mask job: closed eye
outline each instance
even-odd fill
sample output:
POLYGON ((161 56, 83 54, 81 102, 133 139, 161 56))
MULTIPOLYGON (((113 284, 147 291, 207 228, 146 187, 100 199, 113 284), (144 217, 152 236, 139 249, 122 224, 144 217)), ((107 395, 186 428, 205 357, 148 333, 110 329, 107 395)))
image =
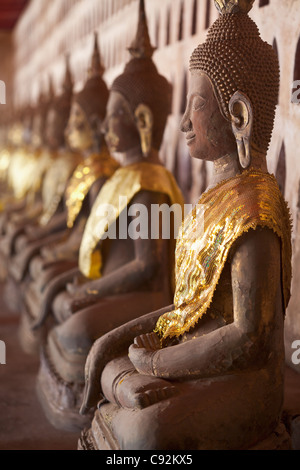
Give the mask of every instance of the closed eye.
POLYGON ((206 100, 200 97, 201 96, 195 96, 193 100, 193 110, 197 111, 200 110, 204 109, 204 108, 206 104, 206 100))

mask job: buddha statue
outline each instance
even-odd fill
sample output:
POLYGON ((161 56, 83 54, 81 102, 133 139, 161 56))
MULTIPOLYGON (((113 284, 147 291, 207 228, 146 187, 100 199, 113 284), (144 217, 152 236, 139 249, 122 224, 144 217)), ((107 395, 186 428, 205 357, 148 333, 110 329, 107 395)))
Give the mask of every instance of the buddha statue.
POLYGON ((15 142, 21 129, 23 137, 22 142, 28 141, 26 151, 22 150, 22 144, 18 146, 15 152, 9 168, 11 183, 16 199, 24 199, 24 204, 21 211, 14 210, 10 207, 8 208, 9 216, 7 220, 5 230, 2 231, 2 235, 6 235, 2 241, 1 246, 1 250, 6 256, 7 262, 15 250, 15 242, 24 232, 25 228, 28 223, 33 223, 37 220, 42 209, 41 196, 40 191, 43 178, 50 165, 51 161, 49 154, 44 148, 44 142, 43 137, 45 130, 47 114, 50 103, 53 99, 52 88, 47 99, 41 92, 37 107, 30 113, 26 111, 27 119, 23 118, 24 122, 22 128, 14 126, 12 130, 10 139, 15 142), (18 148, 21 147, 21 152, 18 148))
MULTIPOLYGON (((1 242, 6 232, 7 223, 12 213, 21 212, 25 206, 25 202, 24 198, 17 199, 12 182, 12 169, 16 156, 16 152, 22 141, 21 137, 22 133, 21 128, 21 124, 15 111, 10 117, 9 121, 7 124, 6 141, 0 152, 1 182, 1 186, 2 192, 0 206, 0 238, 1 242), (16 132, 18 127, 18 132, 16 132)), ((7 269, 5 259, 1 249, 3 243, 0 243, 0 279, 2 282, 6 280, 7 274, 7 269)))
MULTIPOLYGON (((70 148, 82 155, 82 159, 75 169, 67 184, 64 196, 64 209, 59 217, 67 231, 51 243, 35 244, 29 252, 27 257, 28 275, 25 282, 26 287, 25 302, 26 306, 23 311, 21 327, 21 333, 23 348, 28 352, 36 352, 39 348, 39 336, 32 335, 30 325, 38 317, 43 301, 43 291, 51 280, 78 265, 78 253, 85 223, 95 199, 106 180, 111 177, 119 166, 115 159, 110 156, 100 129, 104 119, 108 97, 108 89, 103 79, 104 68, 102 67, 97 36, 95 33, 94 49, 86 83, 83 90, 73 96, 69 120, 65 132, 65 137, 70 148)), ((42 217, 42 224, 46 229, 48 225, 49 212, 45 211, 42 217)))
MULTIPOLYGON (((26 198, 26 209, 21 216, 13 214, 11 218, 12 222, 12 227, 25 225, 37 219, 42 210, 42 198, 41 191, 43 179, 51 164, 51 158, 46 147, 45 134, 47 115, 51 104, 54 98, 54 94, 51 82, 47 96, 41 90, 39 98, 34 108, 28 107, 25 109, 23 119, 23 143, 25 147, 25 161, 22 165, 18 160, 12 170, 12 175, 14 190, 16 194, 26 198), (20 178, 20 167, 21 169, 22 178, 20 178)), ((20 157, 23 157, 21 152, 20 157)))
POLYGON ((84 383, 84 365, 91 346, 97 338, 125 322, 144 314, 149 308, 156 310, 172 300, 173 294, 173 273, 175 238, 173 227, 178 216, 182 222, 183 197, 173 176, 160 162, 159 153, 167 119, 171 109, 172 89, 166 78, 160 75, 152 59, 154 50, 151 46, 143 1, 141 0, 137 35, 130 49, 131 57, 122 74, 115 79, 111 86, 105 120, 102 127, 109 150, 118 158, 121 166, 102 188, 95 202, 85 228, 79 252, 79 273, 70 272, 70 278, 62 277, 49 284, 45 290, 43 312, 33 328, 41 327, 49 312, 56 323, 50 331, 42 348, 41 363, 38 379, 38 395, 48 418, 55 427, 76 431, 90 423, 90 416, 80 416, 79 411, 84 383), (152 207, 165 208, 171 213, 170 234, 164 238, 161 216, 151 217, 152 207), (172 206, 177 215, 173 221, 172 206), (155 236, 151 237, 152 230, 155 236))
POLYGON ((65 146, 64 133, 70 113, 73 83, 67 58, 65 79, 63 85, 63 93, 55 99, 50 98, 50 104, 45 114, 45 122, 42 128, 45 135, 45 143, 40 132, 33 133, 33 141, 35 145, 39 146, 40 156, 36 172, 40 174, 41 184, 41 207, 36 217, 29 219, 26 224, 22 224, 12 238, 10 244, 9 262, 11 275, 16 282, 21 282, 26 273, 30 259, 41 246, 59 238, 66 227, 63 215, 63 205, 62 201, 65 188, 71 175, 81 158, 79 154, 70 150, 65 146))
POLYGON ((38 198, 35 197, 35 193, 32 188, 34 180, 32 176, 34 172, 37 162, 36 155, 32 152, 31 145, 31 138, 34 118, 39 111, 27 106, 15 113, 14 118, 8 133, 8 140, 10 145, 9 158, 9 164, 7 170, 7 184, 11 193, 11 197, 7 200, 4 208, 0 215, 0 234, 1 240, 0 247, 1 269, 1 279, 6 280, 8 271, 8 258, 11 252, 11 246, 15 237, 22 231, 22 227, 29 220, 36 217, 39 207, 38 198))
POLYGON ((185 133, 191 157, 213 162, 214 174, 210 185, 184 221, 177 240, 176 253, 176 287, 173 305, 131 321, 104 335, 95 342, 88 356, 85 369, 85 391, 81 411, 83 415, 97 406, 91 428, 81 434, 79 449, 164 450, 226 450, 251 449, 263 444, 274 431, 280 420, 283 401, 284 350, 283 331, 285 310, 289 301, 291 276, 291 233, 290 214, 274 176, 267 172, 266 156, 273 128, 279 81, 279 65, 273 49, 261 39, 257 26, 248 15, 254 0, 215 0, 220 16, 209 30, 206 42, 195 49, 190 60, 190 79, 186 110, 180 128, 185 133))
POLYGON ((7 220, 14 216, 19 211, 19 207, 21 207, 23 213, 27 203, 26 199, 28 191, 29 192, 31 184, 28 177, 28 168, 31 168, 34 160, 30 150, 30 141, 33 122, 33 118, 37 111, 30 106, 26 106, 15 113, 13 121, 8 133, 8 139, 11 147, 10 158, 10 164, 7 171, 7 178, 8 184, 12 191, 14 199, 10 205, 6 207, 7 220), (19 165, 22 170, 17 171, 19 165))
POLYGON ((0 173, 1 195, 1 203, 0 212, 4 211, 6 206, 14 201, 14 196, 8 180, 8 173, 10 164, 14 149, 14 145, 11 136, 11 131, 13 123, 13 116, 11 111, 1 116, 1 128, 2 140, 0 148, 0 173))
POLYGON ((30 145, 28 146, 29 160, 25 167, 26 171, 22 168, 22 180, 31 181, 26 197, 28 202, 25 216, 16 217, 9 221, 5 236, 1 246, 8 269, 8 276, 6 284, 6 301, 10 309, 19 311, 22 304, 22 290, 19 285, 25 276, 30 258, 39 248, 44 243, 49 243, 58 237, 57 232, 63 228, 61 221, 53 221, 53 227, 41 228, 40 220, 44 213, 46 207, 43 198, 43 188, 50 179, 53 185, 47 186, 47 194, 48 200, 52 201, 52 214, 62 211, 60 202, 63 195, 63 189, 66 184, 71 173, 79 160, 79 155, 66 149, 64 141, 64 131, 69 117, 73 86, 68 57, 66 63, 66 70, 62 93, 54 99, 51 86, 48 99, 41 99, 33 120, 30 137, 30 145))
MULTIPOLYGON (((7 134, 7 139, 9 147, 9 152, 2 149, 1 155, 5 152, 6 157, 9 161, 5 173, 5 177, 6 181, 7 189, 10 194, 10 197, 2 206, 0 214, 0 235, 1 237, 5 234, 7 221, 9 220, 9 216, 12 211, 22 210, 25 206, 25 202, 23 198, 17 199, 14 189, 12 181, 12 169, 14 162, 16 159, 16 152, 22 142, 22 129, 20 117, 15 110, 7 134)), ((3 263, 1 263, 1 272, 2 270, 3 263)), ((3 272, 6 272, 5 268, 3 272)), ((1 249, 0 254, 1 256, 1 249)))
MULTIPOLYGON (((82 154, 84 159, 76 168, 68 185, 65 194, 65 218, 68 229, 74 229, 71 236, 67 240, 43 249, 42 254, 43 262, 49 262, 60 261, 70 256, 77 261, 80 244, 86 219, 101 188, 106 180, 111 177, 119 166, 117 162, 109 153, 101 131, 101 126, 104 120, 109 91, 103 79, 104 69, 101 63, 97 34, 95 34, 93 55, 84 89, 74 97, 72 104, 70 118, 65 134, 70 148, 82 154)), ((40 278, 40 270, 33 267, 33 279, 40 278)))

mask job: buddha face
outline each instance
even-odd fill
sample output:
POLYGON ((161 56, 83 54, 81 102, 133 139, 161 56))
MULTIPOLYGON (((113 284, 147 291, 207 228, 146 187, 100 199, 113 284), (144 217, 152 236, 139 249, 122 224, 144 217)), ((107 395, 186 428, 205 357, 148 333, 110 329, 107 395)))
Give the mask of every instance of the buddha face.
POLYGON ((19 122, 18 122, 14 124, 13 125, 9 132, 9 139, 12 144, 16 146, 18 146, 22 144, 23 140, 23 136, 24 130, 22 124, 19 122))
POLYGON ((66 129, 65 136, 71 149, 76 150, 83 151, 87 151, 92 147, 94 142, 92 129, 85 113, 78 103, 73 102, 71 109, 70 118, 66 129))
POLYGON ((132 113, 128 101, 119 93, 111 90, 107 106, 107 112, 105 120, 102 126, 102 131, 104 134, 107 145, 111 153, 123 153, 140 145, 140 137, 133 114, 132 113))
POLYGON ((213 87, 207 75, 200 72, 192 72, 187 100, 187 107, 181 123, 181 129, 186 135, 187 144, 189 148, 191 157, 209 161, 214 161, 225 155, 236 151, 236 142, 232 130, 231 123, 224 118, 220 111, 218 103, 213 90, 213 87))
POLYGON ((59 116, 58 112, 54 109, 52 109, 48 112, 46 122, 46 132, 45 130, 46 138, 47 142, 50 148, 55 149, 59 148, 62 145, 60 132, 58 132, 58 128, 59 116))
POLYGON ((32 135, 31 139, 32 145, 36 148, 40 147, 42 144, 42 118, 39 114, 35 116, 33 120, 32 135))
POLYGON ((51 149, 56 150, 65 145, 65 138, 66 118, 65 113, 54 108, 51 108, 47 115, 45 136, 47 143, 51 149))

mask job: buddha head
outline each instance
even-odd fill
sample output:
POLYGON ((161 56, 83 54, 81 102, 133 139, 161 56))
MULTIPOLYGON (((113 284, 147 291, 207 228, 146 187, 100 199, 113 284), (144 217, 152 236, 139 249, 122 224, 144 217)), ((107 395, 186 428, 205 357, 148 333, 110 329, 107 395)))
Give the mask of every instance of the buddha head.
POLYGON ((35 110, 31 105, 27 104, 15 111, 9 131, 8 140, 13 146, 18 147, 26 146, 30 145, 31 141, 33 120, 33 117, 35 110))
POLYGON ((53 151, 65 146, 65 131, 70 114, 73 87, 73 83, 70 70, 68 56, 66 59, 66 70, 62 93, 54 99, 47 112, 46 127, 45 135, 47 144, 53 151))
POLYGON ((101 145, 102 137, 101 127, 105 116, 109 92, 106 84, 103 79, 104 68, 101 64, 101 61, 97 37, 95 33, 94 49, 90 68, 88 74, 88 78, 82 91, 75 95, 72 102, 70 117, 66 131, 66 138, 70 146, 73 150, 77 150, 85 152, 92 150, 98 150, 101 145))
POLYGON ((143 155, 146 159, 150 153, 151 149, 158 151, 161 145, 168 116, 171 110, 172 94, 172 88, 168 81, 158 73, 157 69, 152 59, 154 49, 151 45, 149 35, 145 11, 144 1, 140 0, 138 29, 136 37, 129 50, 131 58, 127 64, 123 73, 115 79, 110 89, 110 94, 107 109, 107 113, 103 129, 108 146, 111 152, 126 152, 138 146, 141 150, 143 155))
POLYGON ((192 54, 190 61, 191 77, 186 111, 182 119, 181 129, 186 135, 191 157, 214 161, 226 154, 237 153, 241 168, 245 169, 252 165, 254 160, 265 159, 272 133, 279 87, 279 66, 277 57, 272 47, 261 39, 257 26, 248 15, 254 0, 214 0, 221 15, 209 30, 206 42, 198 46, 192 54))
POLYGON ((43 146, 45 142, 45 136, 47 117, 49 109, 54 99, 54 94, 51 79, 49 82, 49 89, 48 96, 46 96, 41 92, 38 103, 33 116, 32 129, 31 143, 33 147, 37 149, 43 146))
POLYGON ((16 109, 12 118, 10 127, 8 133, 8 140, 10 144, 14 147, 20 147, 23 143, 24 124, 23 123, 23 110, 19 109, 17 111, 16 109))

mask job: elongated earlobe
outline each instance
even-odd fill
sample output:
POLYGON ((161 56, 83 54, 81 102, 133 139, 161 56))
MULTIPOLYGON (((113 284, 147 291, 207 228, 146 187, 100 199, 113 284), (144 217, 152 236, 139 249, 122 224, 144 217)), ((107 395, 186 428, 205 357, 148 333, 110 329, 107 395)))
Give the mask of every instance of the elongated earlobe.
POLYGON ((253 123, 253 115, 252 106, 250 100, 244 93, 237 91, 232 97, 229 103, 229 111, 231 116, 232 128, 237 144, 238 154, 241 167, 244 169, 248 168, 251 164, 251 142, 253 123))
POLYGON ((140 135, 142 152, 145 158, 149 155, 152 145, 153 118, 153 114, 148 106, 141 103, 135 110, 135 118, 137 127, 140 135))

